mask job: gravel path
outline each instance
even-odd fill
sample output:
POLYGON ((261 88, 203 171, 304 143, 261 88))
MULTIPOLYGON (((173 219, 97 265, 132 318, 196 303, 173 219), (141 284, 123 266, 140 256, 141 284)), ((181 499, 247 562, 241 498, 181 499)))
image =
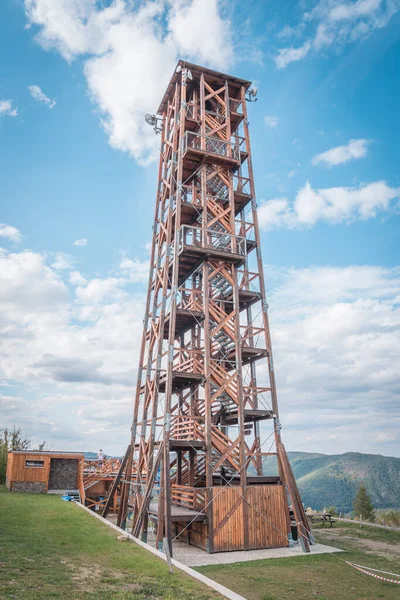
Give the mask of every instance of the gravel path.
MULTIPOLYGON (((299 544, 290 547, 270 549, 243 551, 221 552, 210 554, 199 548, 188 545, 183 542, 177 541, 173 543, 173 555, 175 559, 190 567, 203 566, 217 564, 227 564, 275 558, 284 558, 298 556, 305 556, 299 544)), ((321 544, 316 544, 310 547, 311 554, 320 554, 332 552, 342 552, 339 549, 321 544)), ((154 545, 149 534, 148 544, 154 545)))

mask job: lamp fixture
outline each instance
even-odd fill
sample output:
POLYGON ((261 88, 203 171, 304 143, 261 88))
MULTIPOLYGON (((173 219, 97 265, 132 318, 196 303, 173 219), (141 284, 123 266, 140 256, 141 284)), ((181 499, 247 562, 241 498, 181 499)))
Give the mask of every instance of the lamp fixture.
POLYGON ((147 124, 151 126, 154 130, 156 134, 157 134, 161 133, 162 129, 162 117, 160 117, 154 114, 149 114, 148 112, 145 116, 145 120, 147 124))

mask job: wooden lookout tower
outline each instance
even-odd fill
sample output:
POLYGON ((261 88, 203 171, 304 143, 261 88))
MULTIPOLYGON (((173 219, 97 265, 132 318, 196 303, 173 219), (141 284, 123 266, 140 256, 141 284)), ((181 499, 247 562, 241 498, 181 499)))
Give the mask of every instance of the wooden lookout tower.
POLYGON ((122 491, 118 519, 123 527, 131 517, 133 534, 146 539, 149 520, 156 523, 158 545, 167 539, 172 552, 172 541, 177 537, 211 552, 288 546, 292 526, 296 524, 303 547, 307 552, 310 542, 309 527, 281 437, 257 214, 246 105, 254 98, 250 82, 180 61, 162 99, 157 115, 146 115, 146 120, 160 133, 161 143, 148 291, 135 401, 131 442, 115 483, 122 491), (264 472, 264 458, 276 455, 276 471, 272 476, 264 472))

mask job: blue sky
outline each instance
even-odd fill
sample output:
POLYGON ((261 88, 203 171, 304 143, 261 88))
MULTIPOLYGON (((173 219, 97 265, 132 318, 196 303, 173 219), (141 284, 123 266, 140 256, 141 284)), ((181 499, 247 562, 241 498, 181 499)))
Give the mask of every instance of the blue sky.
POLYGON ((334 453, 352 450, 400 456, 398 432, 400 428, 397 364, 399 359, 399 195, 400 2, 396 0, 337 0, 224 2, 216 0, 170 0, 163 2, 96 2, 92 0, 5 0, 0 7, 0 206, 1 288, 0 396, 4 424, 20 424, 34 441, 44 438, 55 448, 123 450, 128 437, 141 325, 156 182, 158 139, 143 121, 143 114, 155 111, 179 56, 255 81, 259 99, 249 107, 251 137, 282 419, 287 448, 334 453))

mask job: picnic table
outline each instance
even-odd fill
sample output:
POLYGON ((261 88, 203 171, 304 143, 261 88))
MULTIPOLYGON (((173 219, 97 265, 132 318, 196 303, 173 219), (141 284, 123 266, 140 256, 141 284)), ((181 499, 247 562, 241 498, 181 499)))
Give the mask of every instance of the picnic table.
POLYGON ((333 514, 329 513, 307 513, 307 516, 311 523, 322 522, 323 526, 325 523, 329 523, 332 528, 335 521, 333 518, 333 514))

